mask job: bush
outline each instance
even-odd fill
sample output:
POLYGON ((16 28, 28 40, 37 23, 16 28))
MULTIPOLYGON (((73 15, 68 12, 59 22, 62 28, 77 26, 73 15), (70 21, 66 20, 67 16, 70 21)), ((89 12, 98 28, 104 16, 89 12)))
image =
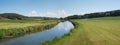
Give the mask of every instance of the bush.
POLYGON ((2 39, 5 35, 3 32, 0 32, 0 39, 2 39))

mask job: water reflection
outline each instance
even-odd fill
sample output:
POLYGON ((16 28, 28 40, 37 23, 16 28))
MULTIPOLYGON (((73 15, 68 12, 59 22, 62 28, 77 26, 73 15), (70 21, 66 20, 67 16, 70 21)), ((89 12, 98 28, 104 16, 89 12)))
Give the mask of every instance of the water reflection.
POLYGON ((1 42, 0 45, 38 45, 42 42, 46 41, 51 40, 56 37, 60 37, 64 35, 64 34, 69 32, 70 30, 70 29, 74 28, 74 27, 71 22, 67 21, 66 22, 62 22, 57 25, 54 27, 48 30, 46 30, 44 31, 31 34, 20 37, 9 40, 5 42, 1 42))

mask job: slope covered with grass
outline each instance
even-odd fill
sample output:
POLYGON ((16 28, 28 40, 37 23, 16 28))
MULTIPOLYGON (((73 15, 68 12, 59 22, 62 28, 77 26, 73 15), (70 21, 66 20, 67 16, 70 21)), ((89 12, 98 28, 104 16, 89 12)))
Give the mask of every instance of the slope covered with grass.
POLYGON ((72 20, 73 24, 74 22, 76 27, 75 28, 75 29, 72 30, 74 31, 70 32, 70 36, 67 36, 56 41, 56 39, 54 42, 54 40, 48 43, 47 42, 42 45, 50 45, 48 44, 55 45, 120 45, 119 41, 120 43, 120 17, 104 17, 102 18, 98 18, 86 19, 78 20, 80 19, 76 20, 72 20))

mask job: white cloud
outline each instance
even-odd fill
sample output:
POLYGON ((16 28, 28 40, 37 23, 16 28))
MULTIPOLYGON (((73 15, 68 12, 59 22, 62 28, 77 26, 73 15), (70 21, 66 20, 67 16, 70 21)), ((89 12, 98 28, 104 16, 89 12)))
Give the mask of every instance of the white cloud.
POLYGON ((68 13, 64 10, 59 10, 55 12, 51 12, 39 13, 38 12, 34 10, 35 11, 33 11, 28 15, 31 16, 35 16, 48 17, 55 17, 59 18, 62 17, 66 17, 70 15, 69 13, 68 13))
POLYGON ((38 12, 34 10, 30 13, 29 14, 30 17, 39 16, 38 12))

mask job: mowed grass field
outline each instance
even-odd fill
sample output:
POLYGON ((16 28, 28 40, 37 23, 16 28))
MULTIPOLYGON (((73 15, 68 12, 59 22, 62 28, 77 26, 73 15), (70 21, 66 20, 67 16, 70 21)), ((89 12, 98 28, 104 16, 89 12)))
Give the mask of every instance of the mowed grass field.
POLYGON ((103 18, 98 18, 84 19, 78 20, 80 19, 74 20, 71 21, 76 24, 75 27, 76 25, 75 30, 74 28, 72 32, 70 32, 70 36, 65 36, 67 37, 61 38, 62 39, 55 41, 57 42, 54 41, 50 43, 51 42, 47 43, 44 43, 44 45, 50 45, 48 44, 55 45, 120 45, 120 17, 101 17, 103 18))
POLYGON ((28 33, 32 32, 36 32, 41 30, 42 32, 42 30, 50 28, 56 25, 58 22, 57 20, 0 20, 0 39, 8 37, 13 37, 14 35, 14 37, 19 35, 28 33))

